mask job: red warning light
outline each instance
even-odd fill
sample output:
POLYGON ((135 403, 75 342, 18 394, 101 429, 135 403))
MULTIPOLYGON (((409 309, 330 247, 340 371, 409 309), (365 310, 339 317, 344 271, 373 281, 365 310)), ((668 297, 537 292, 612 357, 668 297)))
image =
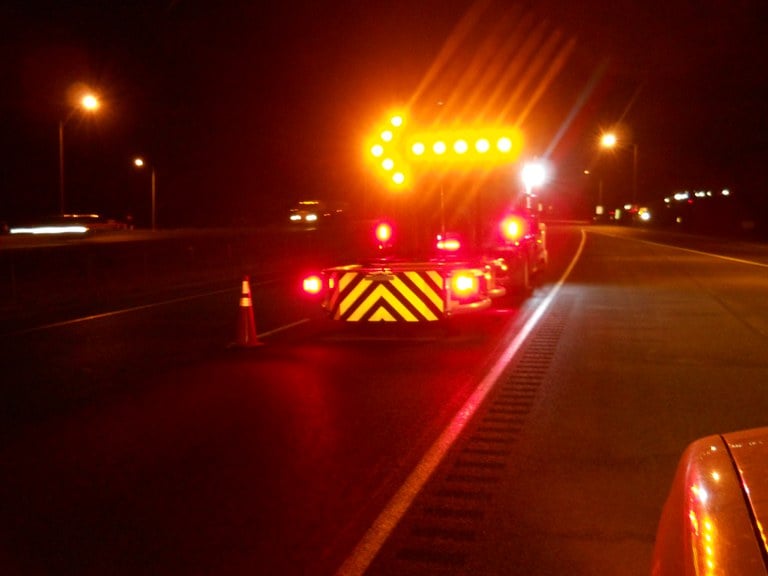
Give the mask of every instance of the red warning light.
POLYGON ((520 240, 527 232, 527 226, 524 219, 515 215, 510 215, 503 219, 501 226, 501 232, 503 237, 506 241, 515 242, 520 240))
POLYGON ((307 294, 316 295, 322 292, 324 285, 323 281, 321 277, 317 275, 311 275, 303 279, 303 289, 307 294))
POLYGON ((461 248, 461 242, 459 238, 448 236, 444 237, 442 234, 438 234, 436 242, 436 246, 437 250, 444 252, 458 252, 461 248))
POLYGON ((382 249, 389 246, 391 242, 393 233, 391 225, 387 222, 381 222, 376 225, 375 231, 375 236, 379 244, 379 248, 382 249))

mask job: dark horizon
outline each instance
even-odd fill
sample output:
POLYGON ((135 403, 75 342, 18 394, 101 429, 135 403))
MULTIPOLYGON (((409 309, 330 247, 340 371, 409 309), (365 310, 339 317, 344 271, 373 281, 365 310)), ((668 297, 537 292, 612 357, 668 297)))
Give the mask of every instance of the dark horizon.
POLYGON ((554 54, 568 54, 561 68, 545 84, 541 69, 523 95, 533 106, 520 102, 503 120, 514 122, 523 109, 528 157, 548 155, 555 169, 552 191, 565 190, 564 194, 593 194, 594 184, 584 183, 583 169, 601 172, 607 193, 626 194, 634 144, 638 151, 638 198, 648 202, 683 189, 729 187, 759 214, 765 214, 766 113, 764 99, 768 83, 762 63, 761 4, 747 1, 738 7, 711 2, 693 6, 683 2, 665 3, 663 20, 653 6, 638 6, 628 0, 567 5, 551 0, 532 5, 458 1, 446 3, 282 3, 268 11, 244 1, 217 6, 187 1, 110 6, 95 2, 21 2, 0 7, 3 30, 0 106, 0 220, 58 211, 58 122, 68 115, 67 89, 79 82, 93 86, 105 103, 93 119, 77 113, 65 125, 65 175, 67 211, 95 211, 120 215, 131 212, 140 224, 148 218, 149 175, 130 164, 140 154, 157 168, 159 220, 167 225, 227 224, 265 219, 302 197, 335 197, 353 202, 371 189, 362 151, 366 133, 394 106, 409 102, 449 41, 460 37, 462 48, 419 101, 438 96, 463 100, 457 109, 470 116, 461 88, 476 64, 497 65, 497 55, 513 43, 541 37, 510 87, 510 98, 536 64, 536 54, 550 67, 554 57, 545 58, 551 41, 554 54), (625 146, 607 155, 596 150, 599 132, 619 126, 625 146), (492 56, 481 57, 481 45, 507 19, 510 31, 492 56))

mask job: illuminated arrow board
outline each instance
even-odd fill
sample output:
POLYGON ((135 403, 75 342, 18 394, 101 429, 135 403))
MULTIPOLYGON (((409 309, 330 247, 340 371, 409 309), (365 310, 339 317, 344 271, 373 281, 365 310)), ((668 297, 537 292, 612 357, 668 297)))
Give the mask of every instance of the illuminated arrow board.
POLYGON ((412 184, 414 171, 418 165, 430 165, 444 169, 455 169, 489 168, 510 164, 518 158, 522 149, 522 135, 518 129, 498 127, 447 130, 408 133, 404 117, 395 114, 368 143, 368 154, 380 176, 389 186, 402 189, 412 184))

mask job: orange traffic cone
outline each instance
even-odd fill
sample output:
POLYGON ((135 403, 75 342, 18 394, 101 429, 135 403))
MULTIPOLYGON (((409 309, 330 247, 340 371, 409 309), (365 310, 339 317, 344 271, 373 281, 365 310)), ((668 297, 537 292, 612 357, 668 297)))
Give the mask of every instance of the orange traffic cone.
POLYGON ((257 336, 253 310, 250 286, 249 282, 249 278, 247 275, 243 277, 239 311, 238 328, 236 346, 243 347, 249 347, 262 345, 257 336))

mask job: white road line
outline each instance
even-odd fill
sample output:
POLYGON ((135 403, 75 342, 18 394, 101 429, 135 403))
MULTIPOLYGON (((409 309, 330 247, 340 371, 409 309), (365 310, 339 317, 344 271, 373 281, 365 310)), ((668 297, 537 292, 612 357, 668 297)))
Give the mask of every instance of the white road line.
POLYGON ((667 244, 660 242, 619 235, 601 231, 590 231, 590 233, 627 240, 631 240, 656 246, 658 246, 710 257, 737 263, 755 266, 759 267, 768 268, 768 264, 760 262, 727 256, 719 254, 708 252, 667 244))
POLYGON ((259 333, 259 336, 265 337, 287 330, 303 324, 309 322, 310 320, 309 318, 305 318, 286 325, 280 326, 271 330, 259 333))
POLYGON ((658 246, 662 246, 668 248, 673 248, 678 250, 728 261, 743 264, 760 267, 768 268, 768 264, 755 261, 732 257, 698 250, 675 246, 652 241, 642 240, 642 242, 658 246))
MULTIPOLYGON (((81 317, 63 321, 27 328, 8 333, 3 335, 20 335, 62 327, 99 319, 126 314, 157 307, 198 299, 229 292, 233 292, 240 289, 239 284, 237 288, 230 288, 218 290, 176 298, 148 304, 115 310, 99 314, 81 317)), ((251 285, 259 286, 271 283, 274 281, 266 281, 264 282, 254 283, 251 285)), ((271 333, 279 331, 282 329, 275 329, 271 333)))
POLYGON ((358 576, 364 573, 436 469, 485 398, 493 388, 506 367, 518 352, 558 293, 579 259, 585 245, 586 233, 581 229, 581 241, 577 252, 561 278, 535 310, 521 330, 504 350, 474 392, 457 413, 373 523, 351 554, 337 571, 337 576, 358 576))

